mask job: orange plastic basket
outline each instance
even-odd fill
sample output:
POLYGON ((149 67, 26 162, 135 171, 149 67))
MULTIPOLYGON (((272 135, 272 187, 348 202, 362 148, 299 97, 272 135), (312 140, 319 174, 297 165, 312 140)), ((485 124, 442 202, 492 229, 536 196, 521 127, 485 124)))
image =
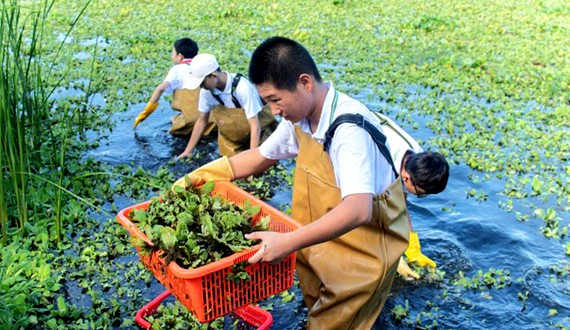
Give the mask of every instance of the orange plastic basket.
MULTIPOLYGON (((244 270, 250 275, 251 280, 238 283, 233 282, 226 279, 234 264, 245 261, 259 250, 260 244, 249 249, 201 267, 193 269, 186 269, 179 266, 176 262, 171 262, 166 268, 164 259, 158 257, 160 250, 149 256, 138 255, 142 262, 154 275, 186 308, 193 313, 200 322, 207 322, 248 305, 290 288, 293 284, 296 253, 290 255, 278 264, 258 263, 246 266, 244 270)), ((216 182, 212 194, 216 194, 238 205, 243 204, 248 199, 252 205, 259 205, 261 210, 252 221, 256 221, 265 216, 270 216, 270 230, 278 232, 291 232, 302 226, 291 218, 233 184, 228 182, 216 182)), ((140 238, 151 244, 153 243, 129 220, 128 216, 133 209, 147 209, 151 201, 147 201, 124 209, 117 215, 117 219, 132 235, 140 238)))
MULTIPOLYGON (((270 328, 273 323, 273 318, 271 314, 258 306, 250 305, 245 306, 245 307, 238 309, 233 312, 238 318, 246 324, 248 329, 266 330, 270 328)), ((154 314, 164 299, 165 299, 172 294, 167 290, 158 296, 138 311, 136 315, 136 321, 138 325, 147 330, 152 330, 151 324, 145 319, 146 316, 154 314)), ((247 327, 239 327, 243 329, 247 327)))

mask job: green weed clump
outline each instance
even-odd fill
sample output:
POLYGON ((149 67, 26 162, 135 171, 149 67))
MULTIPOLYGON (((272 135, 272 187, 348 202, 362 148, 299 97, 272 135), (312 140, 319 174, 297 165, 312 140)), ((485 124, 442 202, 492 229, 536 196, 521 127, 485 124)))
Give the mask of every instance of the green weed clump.
POLYGON ((21 231, 25 230, 29 218, 28 203, 29 174, 33 165, 40 157, 39 153, 43 128, 42 124, 49 113, 46 95, 42 81, 41 57, 41 41, 45 16, 49 9, 45 7, 37 11, 27 11, 17 0, 7 1, 3 0, 0 17, 0 83, 0 138, 1 142, 0 165, 2 176, 0 183, 0 221, 2 228, 2 238, 5 245, 7 241, 8 229, 11 221, 17 219, 17 225, 21 231))
MULTIPOLYGON (((31 252, 29 241, 21 243, 14 242, 0 249, 0 329, 26 329, 35 327, 43 321, 44 316, 51 313, 49 306, 53 306, 56 294, 60 289, 61 274, 54 270, 50 263, 52 256, 41 251, 31 252)), ((62 301, 63 297, 59 296, 58 300, 62 301)))
POLYGON ((141 239, 135 238, 133 242, 135 246, 140 247, 143 254, 147 255, 155 251, 160 250, 167 264, 175 260, 181 267, 190 268, 196 268, 210 263, 244 250, 252 246, 252 241, 245 239, 244 234, 259 230, 264 230, 268 228, 270 218, 266 216, 257 221, 252 220, 260 211, 260 206, 252 206, 247 200, 241 208, 218 195, 210 196, 215 186, 212 180, 200 188, 195 190, 190 184, 187 188, 175 186, 173 191, 168 191, 160 197, 154 197, 147 210, 139 209, 134 210, 130 213, 129 217, 153 243, 152 247, 141 239))
POLYGON ((510 272, 509 270, 497 269, 492 268, 487 272, 484 273, 481 269, 477 273, 477 274, 470 278, 466 277, 461 270, 458 274, 458 278, 454 282, 454 284, 464 287, 468 289, 478 290, 482 290, 486 288, 502 289, 511 285, 512 283, 510 272))

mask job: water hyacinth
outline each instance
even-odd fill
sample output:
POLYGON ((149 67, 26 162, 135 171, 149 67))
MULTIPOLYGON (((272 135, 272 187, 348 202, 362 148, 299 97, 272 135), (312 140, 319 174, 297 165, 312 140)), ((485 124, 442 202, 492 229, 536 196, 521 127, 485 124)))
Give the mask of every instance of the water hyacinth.
POLYGON ((211 195, 215 183, 209 182, 199 189, 176 187, 173 191, 169 190, 158 197, 153 198, 147 210, 133 210, 129 216, 134 223, 141 229, 155 245, 149 246, 141 240, 132 243, 145 255, 160 250, 167 263, 175 261, 181 266, 187 268, 196 268, 226 257, 253 246, 254 242, 245 239, 244 234, 259 230, 267 230, 269 223, 270 217, 264 217, 254 222, 253 220, 260 211, 259 206, 253 206, 247 201, 240 207, 215 195, 211 195))
MULTIPOLYGON (((0 223, 3 240, 1 264, 17 265, 34 276, 21 278, 7 267, 1 282, 9 284, 0 297, 7 311, 0 313, 0 319, 21 328, 82 329, 135 329, 133 314, 157 291, 151 273, 140 268, 123 229, 100 215, 94 207, 56 187, 52 182, 109 211, 111 218, 124 203, 133 204, 146 199, 148 194, 170 186, 182 174, 210 160, 216 145, 204 145, 199 154, 181 164, 167 164, 164 155, 173 150, 172 140, 158 131, 160 114, 153 115, 157 123, 146 137, 140 132, 132 138, 132 120, 169 68, 172 41, 185 35, 196 39, 204 51, 213 52, 229 71, 246 73, 252 50, 267 36, 284 35, 302 42, 317 57, 323 80, 332 80, 340 90, 403 124, 426 149, 441 150, 453 165, 450 191, 427 199, 410 211, 427 235, 420 234, 426 255, 438 261, 438 272, 422 274, 422 282, 410 286, 396 283, 378 328, 570 328, 567 308, 568 282, 570 180, 569 144, 570 102, 570 70, 567 41, 570 12, 567 0, 479 2, 451 1, 318 1, 311 12, 303 1, 246 1, 225 3, 223 9, 202 0, 187 2, 151 2, 31 1, 5 0, 2 8, 8 15, 22 5, 22 13, 15 29, 3 24, 0 34, 25 52, 16 59, 14 51, 3 54, 6 77, 22 82, 3 85, 7 97, 0 97, 0 105, 16 99, 33 106, 35 98, 51 112, 36 107, 12 108, 22 116, 15 116, 5 106, 0 131, 6 133, 9 148, 0 151, 3 180, 0 191, 0 223), (479 268, 487 275, 493 269, 510 270, 513 284, 505 288, 483 285, 471 290, 457 283, 460 270, 469 281, 479 280, 479 268), (88 148, 106 145, 119 156, 108 164, 108 153, 98 152, 95 161, 87 159, 88 148), (387 314, 391 306, 404 306, 405 315, 399 321, 387 314), (30 32, 40 27, 34 17, 48 23, 40 41, 30 32), (50 273, 30 267, 48 261, 50 273), (80 131, 91 127, 99 131, 84 137, 80 131), (554 264, 565 271, 553 274, 550 269, 554 264), (20 94, 26 84, 36 92, 20 94), (18 295, 28 297, 24 304, 18 304, 18 295), (48 3, 49 15, 38 9, 48 3), (36 77, 38 64, 42 65, 41 79, 36 77), (187 18, 173 25, 172 17, 187 18), (105 102, 92 102, 94 93, 105 102), (23 135, 12 134, 20 128, 26 131, 23 135), (24 243, 15 249, 10 242, 24 243), (478 243, 485 237, 489 244, 478 243)), ((300 302, 290 309, 275 305, 275 328, 301 329, 305 319, 300 302)), ((268 190, 292 185, 292 172, 288 172, 290 184, 271 182, 271 175, 235 183, 261 199, 271 199, 268 190)), ((194 217, 188 213, 177 214, 176 235, 189 235, 194 217), (181 215, 189 224, 181 224, 181 215)), ((291 197, 280 191, 271 203, 286 206, 291 197)), ((170 109, 166 99, 161 106, 165 120, 170 109)), ((196 240, 188 240, 188 249, 201 249, 196 240)))
POLYGON ((177 241, 176 236, 175 230, 169 227, 162 227, 161 229, 161 233, 160 238, 161 236, 161 241, 162 247, 163 245, 165 249, 169 250, 173 249, 177 241))

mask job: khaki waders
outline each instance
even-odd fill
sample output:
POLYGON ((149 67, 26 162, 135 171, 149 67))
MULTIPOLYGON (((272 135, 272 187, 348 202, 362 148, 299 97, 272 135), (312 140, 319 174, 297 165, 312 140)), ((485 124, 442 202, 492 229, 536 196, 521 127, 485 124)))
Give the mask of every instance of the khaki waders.
MULTIPOLYGON (((218 129, 218 143, 220 155, 229 157, 250 148, 250 126, 242 108, 231 108, 220 105, 211 110, 211 114, 218 129)), ((267 139, 276 128, 277 123, 268 106, 265 106, 258 114, 261 129, 260 140, 260 144, 267 139)))
MULTIPOLYGON (((408 246, 409 227, 407 211, 401 179, 399 178, 390 185, 385 192, 374 196, 372 221, 368 224, 358 227, 336 239, 299 250, 296 269, 306 304, 309 308, 307 329, 315 330, 370 329, 381 312, 395 276, 399 258, 408 246)), ((329 156, 323 149, 323 145, 296 126, 296 134, 299 146, 293 192, 292 217, 304 225, 317 220, 341 203, 341 193, 336 184, 334 173, 329 156)))
MULTIPOLYGON (((199 115, 198 107, 200 94, 200 87, 192 90, 186 89, 178 89, 174 91, 171 107, 175 110, 182 112, 172 117, 172 126, 169 132, 174 135, 190 135, 199 115)), ((214 119, 210 119, 203 134, 208 135, 215 127, 214 119)))

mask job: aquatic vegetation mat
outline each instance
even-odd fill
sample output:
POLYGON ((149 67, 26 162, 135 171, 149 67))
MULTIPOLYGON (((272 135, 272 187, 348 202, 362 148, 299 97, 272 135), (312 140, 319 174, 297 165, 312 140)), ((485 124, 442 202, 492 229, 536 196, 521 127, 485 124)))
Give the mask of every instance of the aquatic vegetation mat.
MULTIPOLYGON (((2 107, 4 133, 20 124, 30 134, 9 134, 14 149, 0 152, 2 179, 0 187, 0 223, 2 227, 4 260, 14 260, 14 265, 0 269, 0 282, 12 290, 0 290, 0 299, 9 302, 0 314, 0 325, 33 327, 39 324, 50 329, 136 329, 132 319, 141 302, 155 297, 158 281, 142 266, 124 230, 112 220, 117 210, 144 200, 169 187, 175 179, 215 158, 215 146, 198 146, 204 157, 162 167, 160 156, 174 151, 165 137, 172 112, 166 96, 151 120, 164 120, 165 127, 132 133, 132 122, 171 66, 170 54, 174 40, 189 36, 197 41, 202 52, 214 53, 225 71, 246 73, 252 50, 265 38, 277 34, 297 39, 313 54, 324 79, 375 110, 385 113, 398 122, 428 150, 443 152, 452 165, 449 190, 420 202, 410 198, 414 224, 419 227, 424 252, 438 263, 437 275, 423 273, 420 283, 397 283, 376 328, 464 328, 469 327, 568 328, 568 284, 570 177, 570 61, 568 46, 570 8, 566 0, 537 1, 312 1, 243 1, 214 6, 208 1, 126 1, 2 1, 3 11, 21 6, 20 23, 46 18, 41 38, 23 34, 19 54, 2 41, 3 59, 22 59, 31 73, 40 72, 41 77, 16 76, 15 62, 4 63, 3 102, 21 94, 25 108, 13 108, 30 119, 17 123, 18 116, 2 107), (88 151, 115 143, 116 152, 89 159, 88 151), (35 89, 34 93, 9 93, 11 87, 35 89), (152 141, 158 144, 161 152, 152 154, 152 141), (24 144, 30 147, 29 153, 19 151, 24 144), (34 99, 42 108, 33 110, 34 99), (11 84, 18 79, 28 85, 11 84), (393 319, 389 311, 398 306, 393 319), (521 284, 520 278, 533 279, 521 284), (554 266, 562 271, 547 271, 554 266)), ((284 181, 264 177, 238 183, 264 199, 290 186, 287 176, 277 173, 284 181)), ((293 301, 294 312, 281 304, 276 312, 276 328, 293 329, 304 323, 300 305, 293 301)), ((11 30, 2 24, 2 34, 11 30)))

